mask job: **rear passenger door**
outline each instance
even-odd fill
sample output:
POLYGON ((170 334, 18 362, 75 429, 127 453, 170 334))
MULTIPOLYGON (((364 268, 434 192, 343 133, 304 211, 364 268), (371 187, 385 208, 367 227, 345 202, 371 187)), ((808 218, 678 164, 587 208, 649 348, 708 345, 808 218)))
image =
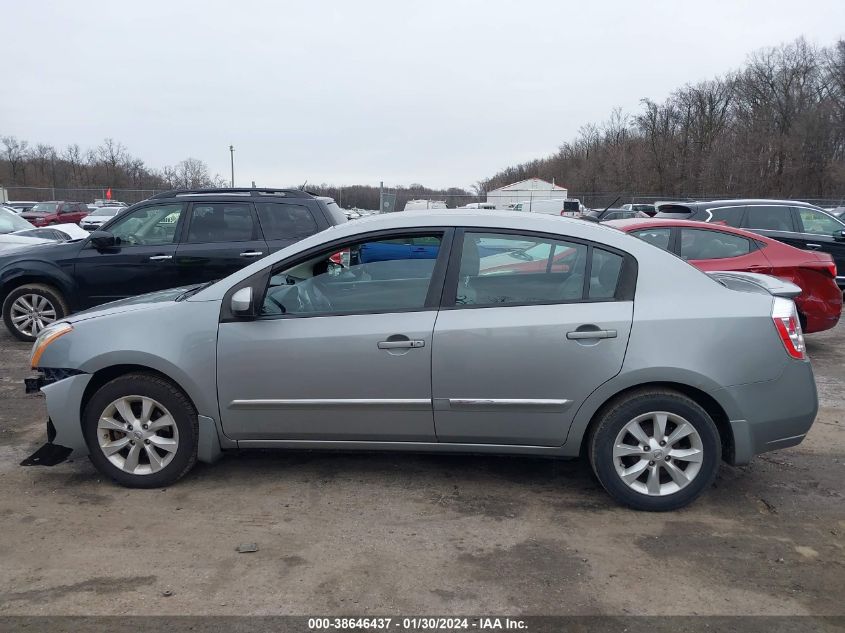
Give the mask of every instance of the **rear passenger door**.
POLYGON ((274 252, 316 233, 322 228, 318 224, 313 205, 275 202, 258 202, 256 205, 257 215, 264 238, 269 248, 270 252, 274 252))
POLYGON ((268 254, 268 246, 260 234, 252 202, 192 202, 187 224, 176 252, 176 272, 179 285, 191 285, 221 279, 256 260, 268 254))
POLYGON ((432 358, 432 389, 436 434, 439 442, 552 446, 564 445, 574 413, 590 393, 620 371, 631 326, 635 267, 633 259, 613 249, 559 236, 467 230, 456 235, 441 309, 435 325, 432 358), (509 252, 502 249, 508 241, 513 246, 509 252))

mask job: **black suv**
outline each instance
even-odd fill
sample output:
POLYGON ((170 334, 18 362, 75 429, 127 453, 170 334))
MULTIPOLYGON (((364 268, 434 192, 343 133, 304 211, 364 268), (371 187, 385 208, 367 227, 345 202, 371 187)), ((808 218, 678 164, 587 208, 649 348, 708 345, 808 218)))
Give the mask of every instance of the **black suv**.
POLYGON ((32 341, 44 327, 70 313, 110 301, 169 288, 196 285, 224 277, 259 258, 334 225, 346 222, 346 216, 333 200, 298 190, 257 189, 204 189, 161 193, 125 209, 85 239, 57 244, 42 244, 0 257, 0 298, 3 319, 10 332, 21 340, 32 341))
POLYGON ((845 287, 845 222, 820 208, 803 202, 759 199, 741 199, 704 202, 670 202, 659 203, 657 217, 722 223, 754 232, 802 249, 826 252, 834 258, 838 272, 836 281, 840 288, 845 287))

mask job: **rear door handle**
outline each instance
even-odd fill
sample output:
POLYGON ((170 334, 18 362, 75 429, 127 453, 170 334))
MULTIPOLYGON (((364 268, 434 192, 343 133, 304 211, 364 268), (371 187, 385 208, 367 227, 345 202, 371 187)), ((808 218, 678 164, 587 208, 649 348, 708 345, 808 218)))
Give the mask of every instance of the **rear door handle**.
POLYGON ((249 258, 254 257, 258 257, 263 255, 263 252, 257 251, 246 251, 241 253, 240 252, 240 256, 249 258))
POLYGON ((566 334, 567 339, 572 340, 598 339, 617 338, 617 330, 585 330, 581 331, 577 330, 575 331, 571 331, 566 334))
POLYGON ((396 340, 394 341, 384 341, 378 342, 377 347, 380 349, 392 349, 415 348, 421 348, 425 346, 425 340, 396 340))
POLYGON ((822 248, 822 245, 814 243, 806 243, 806 248, 813 250, 817 250, 822 248))
POLYGON ((171 255, 156 255, 148 257, 150 261, 155 261, 170 260, 174 257, 171 255))

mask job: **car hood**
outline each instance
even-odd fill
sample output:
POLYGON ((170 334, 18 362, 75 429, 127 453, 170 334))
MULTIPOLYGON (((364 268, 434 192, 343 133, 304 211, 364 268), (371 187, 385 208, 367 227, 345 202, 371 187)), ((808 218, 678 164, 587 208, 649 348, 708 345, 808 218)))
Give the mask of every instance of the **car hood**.
POLYGON ((73 323, 130 311, 152 309, 174 303, 178 297, 197 285, 192 285, 164 290, 128 298, 115 301, 71 315, 64 320, 73 323))

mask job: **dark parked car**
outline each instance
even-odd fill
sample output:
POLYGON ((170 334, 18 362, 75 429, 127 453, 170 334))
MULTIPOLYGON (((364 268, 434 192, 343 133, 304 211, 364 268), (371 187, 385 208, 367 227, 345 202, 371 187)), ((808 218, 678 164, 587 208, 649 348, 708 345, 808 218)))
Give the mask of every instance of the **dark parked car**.
POLYGON ((835 281, 840 288, 845 287, 845 222, 820 208, 803 202, 757 199, 741 199, 704 202, 676 202, 659 204, 656 218, 667 218, 721 223, 748 230, 802 249, 829 253, 833 258, 839 271, 835 281))
POLYGON ((590 210, 580 216, 582 219, 597 222, 604 222, 614 220, 627 219, 641 217, 647 217, 647 215, 641 211, 622 208, 610 208, 606 209, 596 209, 590 210))
POLYGON ((41 227, 56 224, 79 224, 89 212, 87 205, 79 202, 57 201, 50 201, 36 203, 30 210, 21 213, 21 216, 37 227, 41 227))
POLYGON ((193 286, 222 278, 255 260, 329 227, 346 221, 344 214, 331 198, 320 198, 300 190, 246 189, 217 189, 210 190, 174 191, 156 195, 125 210, 87 238, 59 244, 44 244, 0 257, 0 297, 4 322, 12 334, 22 340, 32 341, 44 327, 68 314, 110 301, 169 288, 193 286))

